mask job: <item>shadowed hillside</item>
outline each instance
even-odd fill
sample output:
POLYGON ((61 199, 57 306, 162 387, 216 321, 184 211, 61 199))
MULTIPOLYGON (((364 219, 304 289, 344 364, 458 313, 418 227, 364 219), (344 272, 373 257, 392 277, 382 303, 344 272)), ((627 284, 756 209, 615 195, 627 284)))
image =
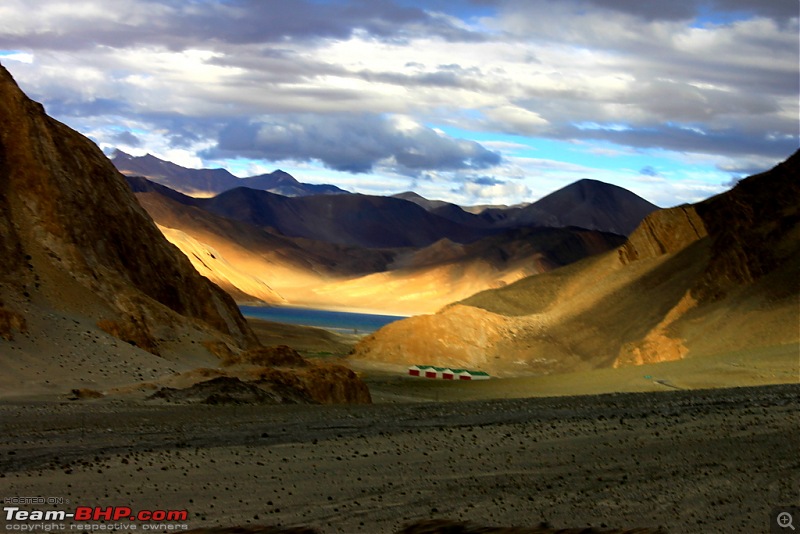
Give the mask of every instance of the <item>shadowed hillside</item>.
POLYGON ((530 225, 560 227, 574 226, 626 235, 630 234, 646 216, 659 208, 646 200, 623 188, 595 180, 582 179, 548 195, 525 207, 504 209, 490 208, 480 213, 481 218, 502 226, 526 226, 530 225))
POLYGON ((444 201, 428 200, 413 192, 406 192, 394 196, 415 203, 438 216, 469 227, 482 228, 519 228, 535 226, 542 227, 578 227, 628 236, 647 215, 660 208, 623 188, 595 180, 581 179, 528 205, 517 207, 491 207, 479 210, 464 208, 444 201))
POLYGON ((238 188, 209 199, 198 199, 196 205, 219 215, 261 226, 270 226, 288 237, 302 237, 338 244, 377 248, 426 246, 444 237, 458 242, 469 242, 490 234, 485 230, 468 228, 432 214, 413 203, 400 199, 357 194, 347 195, 324 195, 290 198, 245 188, 238 188))
MULTIPOLYGON (((323 240, 284 236, 275 229, 222 216, 205 209, 210 201, 191 198, 141 178, 129 177, 129 181, 139 200, 158 224, 164 235, 181 249, 200 272, 227 290, 240 302, 259 300, 269 303, 285 303, 315 307, 368 309, 404 314, 431 313, 450 303, 485 289, 505 285, 532 274, 544 272, 618 246, 624 240, 621 236, 576 228, 529 228, 504 230, 465 245, 445 238, 426 246, 385 248, 330 243, 323 240)), ((348 236, 357 241, 370 232, 384 241, 391 232, 398 239, 417 235, 410 226, 397 223, 394 228, 366 223, 354 227, 361 233, 354 236, 342 221, 328 221, 307 227, 317 235, 341 228, 340 238, 348 236)), ((243 197, 265 198, 280 205, 296 207, 300 199, 286 199, 288 205, 277 196, 242 189, 243 197)), ((318 220, 323 216, 304 209, 290 211, 292 220, 318 220)), ((402 203, 401 213, 410 205, 414 216, 422 215, 423 224, 433 217, 411 203, 402 203)), ((347 201, 377 201, 379 206, 387 199, 349 195, 347 201)), ((276 216, 271 208, 256 217, 276 216)), ((374 213, 361 213, 367 221, 374 213)), ((431 225, 431 233, 440 230, 431 225)))
POLYGON ((800 157, 797 153, 787 161, 768 172, 745 179, 728 192, 698 204, 654 212, 646 218, 620 249, 495 290, 479 293, 432 316, 416 317, 389 325, 363 341, 355 350, 354 359, 401 363, 425 363, 477 367, 503 374, 542 374, 675 360, 744 349, 798 343, 798 282, 800 278, 799 230, 800 186, 798 180, 800 157))

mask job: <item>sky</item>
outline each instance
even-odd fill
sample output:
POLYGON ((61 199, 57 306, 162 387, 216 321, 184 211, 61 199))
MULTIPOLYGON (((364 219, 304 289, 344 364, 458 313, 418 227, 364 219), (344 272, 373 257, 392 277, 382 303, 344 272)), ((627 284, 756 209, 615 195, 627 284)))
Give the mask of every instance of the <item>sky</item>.
POLYGON ((427 197, 467 205, 528 203, 581 178, 590 178, 622 186, 663 207, 701 200, 731 187, 740 178, 769 169, 799 148, 800 48, 797 0, 193 0, 3 0, 0 4, 0 60, 30 97, 43 103, 49 114, 91 138, 108 153, 116 147, 134 155, 152 154, 187 167, 223 167, 242 177, 282 169, 308 183, 331 183, 354 192, 383 195, 413 190, 427 197))

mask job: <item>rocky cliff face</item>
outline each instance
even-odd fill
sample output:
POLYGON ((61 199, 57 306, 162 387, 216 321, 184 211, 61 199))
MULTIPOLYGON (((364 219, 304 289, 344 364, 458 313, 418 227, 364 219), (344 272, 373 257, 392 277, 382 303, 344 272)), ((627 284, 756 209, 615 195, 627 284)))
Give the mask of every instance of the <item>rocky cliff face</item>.
POLYGON ((120 331, 128 330, 152 342, 148 349, 158 351, 151 329, 188 318, 201 322, 229 336, 234 343, 244 346, 254 342, 255 338, 230 297, 198 274, 182 254, 167 242, 133 196, 124 179, 96 146, 89 140, 46 115, 43 107, 25 96, 5 69, 0 66, 0 268, 4 291, 46 300, 55 307, 73 307, 78 304, 59 297, 65 278, 81 285, 109 307, 104 317, 120 331))
POLYGON ((664 254, 676 252, 707 235, 705 225, 693 206, 682 206, 674 208, 656 211, 648 215, 630 236, 627 241, 619 250, 619 256, 622 263, 627 264, 642 259, 655 258, 664 254))

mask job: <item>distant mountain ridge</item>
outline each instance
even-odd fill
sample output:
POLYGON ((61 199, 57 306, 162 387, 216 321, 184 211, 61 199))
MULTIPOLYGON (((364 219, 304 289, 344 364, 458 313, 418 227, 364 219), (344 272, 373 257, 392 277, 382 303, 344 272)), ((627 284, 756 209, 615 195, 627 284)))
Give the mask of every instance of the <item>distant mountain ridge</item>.
MULTIPOLYGON (((535 227, 574 227, 618 234, 636 224, 646 215, 659 208, 626 190, 600 182, 582 179, 524 208, 490 209, 478 214, 469 213, 457 205, 440 201, 427 201, 417 194, 405 195, 410 201, 398 196, 388 197, 357 194, 292 197, 241 187, 229 190, 210 198, 196 198, 168 189, 160 189, 161 193, 181 203, 195 206, 221 216, 262 227, 269 227, 288 237, 306 238, 340 245, 377 248, 414 247, 427 246, 443 238, 464 244, 512 230, 535 227)), ((165 187, 140 178, 128 177, 135 192, 144 192, 154 188, 165 187)))
POLYGON ((406 192, 394 196, 415 203, 437 215, 468 226, 484 228, 518 228, 534 226, 555 227, 577 227, 625 235, 629 235, 647 215, 660 208, 630 191, 615 185, 591 179, 583 179, 566 186, 534 202, 523 206, 505 207, 489 207, 476 212, 445 201, 429 200, 413 192, 406 192))
POLYGON ((290 197, 243 187, 232 189, 210 198, 195 198, 172 191, 165 191, 163 186, 135 177, 129 177, 129 183, 135 192, 145 192, 154 189, 183 204, 195 206, 220 216, 262 227, 269 227, 288 237, 306 238, 340 245, 376 248, 413 247, 426 246, 444 238, 459 242, 469 242, 490 235, 491 230, 469 228, 429 212, 413 203, 395 198, 356 194, 342 195, 317 195, 301 197, 290 197))
POLYGON ((243 188, 232 190, 210 199, 193 198, 141 177, 127 177, 130 185, 140 202, 157 223, 166 237, 182 250, 200 272, 232 294, 240 302, 256 301, 327 308, 338 307, 405 314, 430 313, 449 303, 488 288, 502 286, 529 275, 544 272, 620 245, 624 238, 615 234, 572 228, 482 229, 459 225, 401 199, 358 195, 291 198, 243 188))
POLYGON ((192 196, 212 196, 239 187, 246 187, 292 197, 296 196, 348 194, 350 193, 334 185, 301 183, 289 174, 279 169, 267 174, 240 179, 225 169, 190 169, 158 158, 150 154, 137 157, 116 149, 109 158, 119 171, 128 176, 142 176, 152 181, 166 186, 176 191, 192 196))
POLYGON ((526 207, 520 209, 520 213, 515 222, 517 226, 522 222, 547 226, 575 226, 588 229, 595 229, 625 235, 631 234, 645 217, 660 208, 648 201, 621 187, 591 179, 582 179, 544 197, 526 207))
MULTIPOLYGON (((660 208, 624 188, 595 180, 583 179, 566 186, 534 202, 520 206, 496 207, 474 210, 447 201, 431 200, 411 191, 385 197, 361 195, 362 200, 368 197, 398 199, 417 205, 433 215, 473 230, 459 235, 444 222, 439 238, 452 238, 461 242, 486 236, 493 231, 534 226, 551 227, 577 227, 625 235, 630 234, 646 215, 660 208)), ((141 176, 178 192, 195 197, 221 197, 214 202, 222 210, 227 210, 233 199, 220 194, 242 187, 289 197, 351 194, 333 185, 304 184, 280 169, 268 174, 240 179, 224 169, 189 169, 150 155, 135 157, 116 149, 110 158, 117 168, 126 176, 141 176)), ((379 207, 396 211, 400 205, 391 201, 366 203, 341 199, 337 201, 318 202, 326 205, 327 210, 340 211, 340 216, 347 217, 345 209, 379 207)), ((250 211, 249 222, 279 227, 285 223, 290 232, 286 235, 317 238, 308 232, 296 233, 297 223, 280 216, 280 222, 254 220, 269 216, 250 211)), ((253 196, 239 191, 235 196, 253 207, 253 196)), ((405 212, 411 214, 416 211, 406 205, 405 212)), ((262 199, 263 206, 275 205, 262 199)))

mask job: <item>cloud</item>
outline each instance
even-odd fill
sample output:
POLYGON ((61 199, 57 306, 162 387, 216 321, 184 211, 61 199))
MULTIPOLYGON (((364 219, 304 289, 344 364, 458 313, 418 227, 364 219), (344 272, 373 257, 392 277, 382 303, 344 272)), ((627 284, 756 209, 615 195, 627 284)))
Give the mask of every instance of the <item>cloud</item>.
POLYGON ((486 186, 492 186, 504 184, 505 182, 496 178, 485 176, 481 176, 483 177, 479 177, 471 179, 470 182, 477 185, 486 186))
POLYGON ((523 183, 519 182, 505 182, 498 180, 491 180, 491 183, 482 183, 486 180, 478 179, 465 181, 459 187, 454 189, 454 192, 462 195, 465 199, 464 204, 510 204, 519 202, 519 199, 529 199, 531 196, 531 191, 529 187, 523 183))
POLYGON ((129 131, 120 132, 112 137, 112 141, 116 144, 122 146, 133 147, 137 148, 142 146, 142 140, 135 135, 129 131))
POLYGON ((575 138, 607 141, 619 145, 647 149, 664 149, 680 152, 711 154, 749 158, 753 155, 760 155, 761 159, 770 158, 774 160, 786 158, 797 149, 797 139, 790 136, 782 136, 774 138, 767 132, 754 133, 731 128, 722 130, 698 127, 684 126, 677 124, 664 124, 651 127, 620 129, 581 129, 574 126, 566 127, 559 135, 566 139, 575 138))
POLYGON ((643 175, 644 176, 655 177, 659 176, 659 175, 658 171, 652 166, 648 165, 639 170, 639 174, 643 175))
POLYGON ((753 158, 744 158, 726 159, 716 164, 717 169, 726 173, 730 173, 734 178, 738 179, 744 176, 748 176, 761 173, 773 166, 775 162, 774 159, 759 157, 753 158))
MULTIPOLYGON (((568 124, 589 119, 600 124, 623 124, 629 126, 629 133, 609 133, 613 141, 623 146, 643 146, 638 133, 643 132, 648 145, 681 151, 715 151, 721 149, 726 153, 788 155, 787 147, 797 140, 798 86, 797 19, 785 29, 776 21, 753 19, 713 28, 697 28, 672 22, 637 22, 624 12, 606 16, 596 11, 570 12, 563 6, 553 6, 555 14, 544 11, 524 16, 534 3, 507 15, 507 26, 519 40, 530 34, 543 35, 545 40, 559 43, 558 53, 546 50, 536 57, 559 73, 559 77, 549 74, 540 81, 531 79, 527 96, 516 104, 536 113, 551 125, 540 129, 538 134, 558 138, 595 139, 601 131, 569 130, 568 124), (689 129, 699 133, 691 142, 685 142, 689 129), (721 146, 729 141, 734 143, 731 150, 721 146), (781 140, 778 132, 791 138, 781 140)), ((516 129, 507 121, 507 132, 516 129)))
POLYGON ((731 188, 737 185, 743 178, 743 177, 739 176, 741 177, 732 177, 728 180, 721 183, 722 186, 726 187, 731 188))
POLYGON ((115 0, 112 10, 107 4, 93 0, 37 0, 35 17, 30 16, 30 4, 21 0, 6 0, 0 12, 0 48, 12 41, 22 46, 66 51, 93 48, 99 43, 111 47, 146 46, 160 45, 176 51, 192 47, 201 41, 208 46, 277 43, 284 44, 302 41, 325 40, 345 40, 359 30, 376 37, 401 41, 417 34, 439 35, 448 40, 481 40, 482 36, 460 25, 452 24, 452 19, 434 14, 417 7, 406 6, 387 0, 357 0, 346 2, 319 2, 311 0, 238 0, 191 2, 176 2, 168 0, 115 0))
POLYGON ((727 18, 734 15, 743 16, 762 16, 784 21, 797 16, 797 4, 792 0, 774 0, 767 2, 760 0, 672 0, 668 2, 645 2, 638 0, 480 0, 484 3, 515 9, 525 5, 540 10, 558 3, 583 12, 601 10, 607 13, 617 13, 632 16, 645 21, 689 21, 710 13, 716 13, 718 18, 727 18), (719 17, 725 13, 728 17, 719 17))
MULTIPOLYGON (((330 169, 356 173, 377 173, 375 181, 392 173, 421 177, 427 171, 465 172, 496 175, 513 155, 542 140, 596 147, 592 155, 655 152, 702 157, 717 186, 725 169, 713 167, 719 161, 732 168, 765 169, 797 148, 800 81, 797 35, 800 30, 796 0, 677 0, 663 3, 628 0, 472 0, 468 2, 379 0, 208 0, 184 2, 169 0, 115 0, 113 8, 98 0, 37 0, 35 9, 26 0, 4 0, 0 5, 0 56, 29 95, 43 102, 50 113, 107 144, 118 142, 122 128, 134 132, 146 150, 206 151, 203 156, 257 158, 272 161, 318 162, 330 169)), ((654 159, 663 176, 669 173, 663 159, 654 159)), ((561 150, 561 163, 569 161, 570 150, 561 150)), ((644 164, 640 160, 626 168, 634 172, 644 164)))
POLYGON ((483 112, 490 125, 494 125, 512 133, 524 135, 535 135, 547 132, 548 121, 539 114, 535 112, 518 106, 510 105, 503 105, 484 110, 483 112))
POLYGON ((356 114, 318 115, 299 114, 277 116, 257 121, 240 121, 229 124, 220 133, 217 147, 206 152, 204 156, 210 159, 229 157, 261 158, 276 161, 288 160, 301 161, 317 160, 331 169, 353 173, 367 173, 379 165, 393 169, 401 174, 414 175, 427 170, 471 170, 488 168, 501 163, 501 155, 484 147, 477 142, 454 138, 411 121, 371 114, 356 114))

